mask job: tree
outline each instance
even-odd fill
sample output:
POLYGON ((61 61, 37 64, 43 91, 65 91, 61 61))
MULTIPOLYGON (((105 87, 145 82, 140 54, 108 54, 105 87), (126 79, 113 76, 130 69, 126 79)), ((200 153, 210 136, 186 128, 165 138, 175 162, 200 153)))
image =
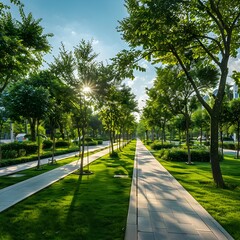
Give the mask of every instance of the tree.
POLYGON ((209 127, 210 121, 209 116, 205 109, 202 109, 202 107, 194 111, 192 118, 194 127, 199 129, 198 137, 199 135, 200 137, 200 145, 202 145, 202 141, 204 136, 206 137, 206 141, 207 140, 209 136, 208 131, 209 133, 209 127))
MULTIPOLYGON (((218 187, 224 187, 224 183, 218 157, 218 130, 219 120, 228 72, 228 63, 230 57, 236 57, 240 38, 239 34, 240 26, 239 24, 240 12, 239 8, 240 0, 231 1, 227 0, 218 1, 214 0, 194 0, 190 1, 178 0, 171 1, 159 0, 145 1, 147 0, 125 0, 126 6, 129 16, 122 20, 118 30, 122 32, 123 39, 127 41, 132 49, 128 52, 124 51, 116 56, 116 60, 117 64, 130 63, 127 67, 135 67, 137 58, 145 58, 150 61, 172 64, 178 63, 184 71, 186 78, 192 85, 198 99, 208 112, 211 118, 211 141, 210 154, 213 179, 218 187), (212 63, 219 69, 220 75, 217 89, 217 93, 212 106, 207 103, 201 94, 198 88, 191 68, 192 64, 196 65, 199 69, 210 64, 212 63), (142 46, 142 50, 137 50, 134 54, 134 49, 142 46)), ((210 83, 212 79, 210 74, 207 82, 210 83)))
MULTIPOLYGON (((4 102, 7 110, 10 116, 10 118, 14 119, 17 117, 21 116, 27 119, 30 123, 32 125, 36 123, 37 127, 38 151, 38 161, 37 168, 40 169, 40 138, 39 129, 40 121, 44 119, 47 114, 49 106, 49 91, 42 86, 38 87, 33 86, 28 79, 23 81, 20 81, 13 85, 5 95, 4 98, 4 102)), ((35 124, 34 127, 35 130, 35 124)), ((35 135, 34 138, 35 140, 35 135)))
POLYGON ((81 40, 79 44, 75 47, 73 51, 67 51, 64 45, 60 48, 60 52, 58 57, 54 57, 54 62, 50 66, 51 71, 60 79, 70 87, 74 91, 74 95, 71 101, 74 111, 73 110, 76 125, 78 126, 78 134, 79 142, 82 141, 81 157, 80 168, 80 173, 82 176, 83 172, 84 146, 85 142, 86 130, 89 124, 89 108, 85 90, 93 88, 97 77, 97 65, 96 59, 98 55, 94 52, 91 41, 81 40))
POLYGON ((184 117, 185 122, 186 138, 186 143, 188 151, 188 164, 191 164, 190 143, 190 139, 189 132, 191 121, 191 116, 193 111, 196 110, 197 105, 196 102, 196 98, 194 94, 194 91, 190 83, 186 82, 185 75, 181 75, 181 70, 177 67, 170 67, 162 69, 158 67, 157 73, 157 77, 154 82, 153 91, 157 92, 155 93, 157 101, 162 102, 166 106, 165 108, 169 109, 173 115, 182 114, 184 117))
POLYGON ((1 31, 0 38, 0 92, 1 94, 9 83, 14 82, 18 80, 22 77, 27 75, 32 69, 36 69, 42 64, 42 60, 43 54, 50 51, 50 46, 48 42, 47 38, 52 36, 52 34, 43 34, 43 27, 40 26, 41 19, 35 20, 31 13, 25 15, 23 8, 19 1, 11 1, 18 5, 21 18, 21 22, 13 18, 9 10, 8 6, 3 7, 0 3, 0 33, 1 31))

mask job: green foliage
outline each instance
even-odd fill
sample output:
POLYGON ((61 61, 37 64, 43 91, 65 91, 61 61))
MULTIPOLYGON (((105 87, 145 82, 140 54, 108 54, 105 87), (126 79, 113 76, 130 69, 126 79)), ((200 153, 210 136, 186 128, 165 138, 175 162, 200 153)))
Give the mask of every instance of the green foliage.
POLYGON ((99 144, 103 144, 103 139, 96 139, 98 145, 99 144))
POLYGON ((165 149, 174 147, 176 145, 169 143, 165 143, 167 142, 162 143, 161 141, 155 141, 149 146, 154 150, 159 150, 164 148, 165 149))
POLYGON ((67 141, 62 140, 58 140, 55 144, 56 148, 65 147, 69 147, 70 145, 71 144, 67 141))
POLYGON ((113 151, 115 152, 110 153, 110 157, 113 158, 118 158, 119 156, 118 152, 117 152, 113 151))
POLYGON ((3 150, 2 153, 2 158, 6 159, 17 158, 18 156, 18 151, 14 150, 3 150))
POLYGON ((87 141, 85 142, 85 146, 94 146, 98 145, 98 141, 93 140, 91 141, 87 141))
POLYGON ((47 139, 43 141, 43 147, 41 148, 45 149, 48 149, 52 147, 53 145, 53 141, 49 139, 47 139))
POLYGON ((26 151, 26 153, 27 155, 34 154, 37 152, 38 147, 36 143, 26 143, 24 147, 24 148, 26 151))
POLYGON ((49 52, 50 48, 47 38, 52 36, 52 34, 43 34, 43 28, 40 24, 41 19, 35 20, 30 12, 26 17, 23 8, 19 1, 15 0, 13 2, 18 5, 19 5, 20 19, 17 20, 12 17, 12 15, 7 7, 3 8, 2 2, 0 5, 0 50, 0 92, 2 92, 10 82, 14 82, 22 76, 28 75, 26 74, 33 69, 35 69, 41 65, 42 61, 43 54, 49 52))
POLYGON ((20 157, 31 154, 36 153, 37 149, 37 145, 36 143, 26 142, 12 142, 14 143, 10 143, 2 145, 3 157, 4 158, 13 158, 20 157), (16 151, 16 155, 15 153, 16 151))
MULTIPOLYGON (((188 155, 187 150, 182 149, 178 148, 173 148, 170 150, 163 149, 159 151, 159 155, 158 156, 163 159, 169 161, 171 161, 176 162, 174 161, 181 162, 187 162, 188 158, 188 155)), ((191 161, 194 162, 210 162, 210 153, 208 152, 210 151, 198 149, 200 150, 194 149, 195 150, 191 150, 191 161)), ((219 154, 220 159, 222 159, 221 155, 219 154)))

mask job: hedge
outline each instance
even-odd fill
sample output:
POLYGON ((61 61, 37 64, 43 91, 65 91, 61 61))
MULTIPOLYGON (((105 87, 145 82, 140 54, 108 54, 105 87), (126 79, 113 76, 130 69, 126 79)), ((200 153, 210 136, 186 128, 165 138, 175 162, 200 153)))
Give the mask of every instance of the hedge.
POLYGON ((160 150, 164 148, 164 149, 168 149, 173 147, 176 145, 169 143, 163 143, 159 141, 157 141, 153 142, 150 146, 153 150, 160 150))
MULTIPOLYGON (((171 150, 167 149, 164 149, 160 150, 159 155, 159 157, 163 159, 163 160, 172 161, 183 162, 187 162, 188 158, 188 154, 186 150, 177 148, 172 148, 171 150)), ((191 161, 194 162, 210 162, 210 152, 206 150, 191 150, 191 161)), ((222 161, 222 157, 220 153, 219 152, 219 156, 222 161)))
POLYGON ((14 143, 10 143, 2 145, 3 156, 5 155, 3 154, 10 155, 14 156, 14 151, 16 151, 18 157, 30 154, 35 154, 38 148, 38 147, 36 143, 26 142, 12 142, 14 143), (11 151, 12 151, 12 153, 8 152, 11 151))

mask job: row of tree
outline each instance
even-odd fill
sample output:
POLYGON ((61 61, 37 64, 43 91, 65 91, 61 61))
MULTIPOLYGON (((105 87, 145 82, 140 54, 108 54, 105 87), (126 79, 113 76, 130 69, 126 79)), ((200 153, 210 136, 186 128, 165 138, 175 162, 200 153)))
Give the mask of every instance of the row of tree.
POLYGON ((198 100, 208 113, 210 117, 211 124, 210 129, 211 140, 210 141, 210 154, 213 179, 218 187, 224 187, 224 181, 222 176, 218 154, 218 135, 220 119, 228 74, 229 74, 229 63, 230 57, 237 57, 239 47, 240 37, 239 33, 240 29, 239 18, 240 20, 240 0, 193 0, 189 1, 181 0, 174 0, 170 1, 160 0, 125 0, 125 5, 129 15, 121 21, 118 29, 122 34, 123 38, 129 45, 131 49, 128 51, 124 50, 116 56, 115 61, 118 65, 122 75, 131 77, 134 72, 132 69, 144 70, 136 64, 141 59, 145 59, 153 63, 161 63, 166 69, 172 68, 176 65, 181 67, 180 75, 184 74, 184 77, 179 76, 179 87, 181 88, 185 85, 190 86, 198 100), (208 74, 207 78, 200 76, 203 68, 202 74, 206 74, 206 69, 210 69, 210 73, 215 69, 219 73, 215 96, 211 103, 205 99, 205 87, 211 86, 215 83, 216 75, 208 74), (204 88, 199 87, 199 82, 205 86, 204 88), (184 84, 180 83, 183 77, 184 84), (205 84, 201 81, 205 79, 205 84))
MULTIPOLYGON (((12 18, 11 14, 7 6, 1 5, 1 16, 0 23, 1 33, 0 38, 1 100, 1 109, 2 123, 9 118, 16 121, 21 121, 27 118, 31 131, 31 138, 34 142, 39 134, 39 125, 43 125, 50 131, 54 144, 55 142, 56 128, 62 133, 70 132, 68 128, 77 129, 79 144, 81 151, 81 174, 83 165, 84 147, 85 139, 90 122, 90 116, 95 115, 109 133, 112 149, 117 134, 119 138, 127 137, 136 127, 135 119, 133 114, 137 109, 137 105, 134 94, 131 93, 131 89, 122 83, 122 78, 117 74, 116 69, 113 65, 105 65, 101 62, 96 61, 98 55, 94 52, 91 41, 80 40, 79 45, 75 46, 72 51, 67 51, 63 43, 59 51, 59 55, 54 57, 54 61, 50 63, 48 69, 42 70, 38 70, 42 62, 42 57, 44 53, 49 51, 50 49, 47 39, 51 34, 44 35, 42 27, 40 25, 40 20, 34 20, 31 14, 25 16, 22 4, 18 1, 12 1, 18 6, 22 21, 18 21, 12 18)), ((38 168, 40 165, 40 157, 39 155, 38 168)))
MULTIPOLYGON (((198 136, 202 145, 202 139, 209 140, 210 134, 210 117, 208 113, 197 100, 196 95, 190 84, 186 84, 185 76, 178 71, 182 70, 177 66, 170 68, 158 69, 157 74, 158 74, 151 89, 147 89, 147 93, 149 97, 143 110, 141 121, 140 120, 142 128, 139 133, 145 133, 145 136, 148 140, 148 133, 151 133, 152 140, 157 139, 161 139, 163 144, 166 140, 166 134, 167 132, 169 141, 176 139, 181 141, 182 132, 184 132, 184 136, 188 151, 188 163, 191 164, 190 144, 191 146, 190 136, 198 136)), ((240 98, 233 99, 233 97, 231 86, 227 86, 225 93, 224 100, 220 117, 219 132, 219 140, 223 143, 223 136, 233 140, 232 136, 236 133, 236 138, 239 146, 240 106, 240 98)), ((215 98, 214 91, 215 86, 214 83, 212 87, 206 88, 206 100, 211 105, 215 98)), ((216 74, 216 81, 217 79, 217 74, 207 69, 202 69, 198 79, 208 77, 207 71, 210 75, 216 74), (205 70, 206 74, 201 74, 205 70)), ((237 158, 239 154, 239 151, 237 151, 237 158)))

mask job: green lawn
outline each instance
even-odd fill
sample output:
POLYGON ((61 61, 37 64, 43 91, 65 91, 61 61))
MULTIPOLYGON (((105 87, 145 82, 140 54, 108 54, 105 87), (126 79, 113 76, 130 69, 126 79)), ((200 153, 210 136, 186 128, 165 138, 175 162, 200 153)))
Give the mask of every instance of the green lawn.
POLYGON ((119 158, 110 158, 106 156, 96 161, 90 165, 90 169, 95 174, 81 177, 78 175, 72 174, 7 210, 0 214, 0 240, 15 240, 44 239, 58 240, 62 239, 67 240, 75 239, 94 240, 111 240, 124 238, 128 207, 132 173, 136 141, 132 141, 120 154, 119 158), (114 178, 114 174, 128 174, 130 178, 114 178))
MULTIPOLYGON (((38 175, 62 166, 77 160, 79 159, 78 155, 77 157, 73 156, 65 159, 59 160, 55 163, 57 164, 47 164, 41 165, 41 169, 40 170, 36 170, 36 168, 33 168, 21 171, 12 174, 22 174, 22 176, 18 177, 9 177, 8 175, 0 177, 0 189, 4 188, 17 183, 38 175)), ((89 156, 93 154, 102 150, 103 149, 97 149, 99 150, 92 151, 83 155, 86 157, 88 153, 90 155, 89 156)), ((36 164, 37 166, 37 161, 36 164)))
MULTIPOLYGON (((240 240, 240 168, 240 159, 236 160, 233 156, 227 155, 225 159, 221 164, 222 173, 227 187, 226 189, 220 189, 215 187, 212 180, 211 168, 210 163, 204 163, 196 162, 195 165, 188 165, 184 163, 180 162, 169 162, 159 159, 160 163, 174 176, 195 199, 230 233, 235 240, 240 240)), ((156 156, 158 155, 156 151, 152 153, 156 156)))

